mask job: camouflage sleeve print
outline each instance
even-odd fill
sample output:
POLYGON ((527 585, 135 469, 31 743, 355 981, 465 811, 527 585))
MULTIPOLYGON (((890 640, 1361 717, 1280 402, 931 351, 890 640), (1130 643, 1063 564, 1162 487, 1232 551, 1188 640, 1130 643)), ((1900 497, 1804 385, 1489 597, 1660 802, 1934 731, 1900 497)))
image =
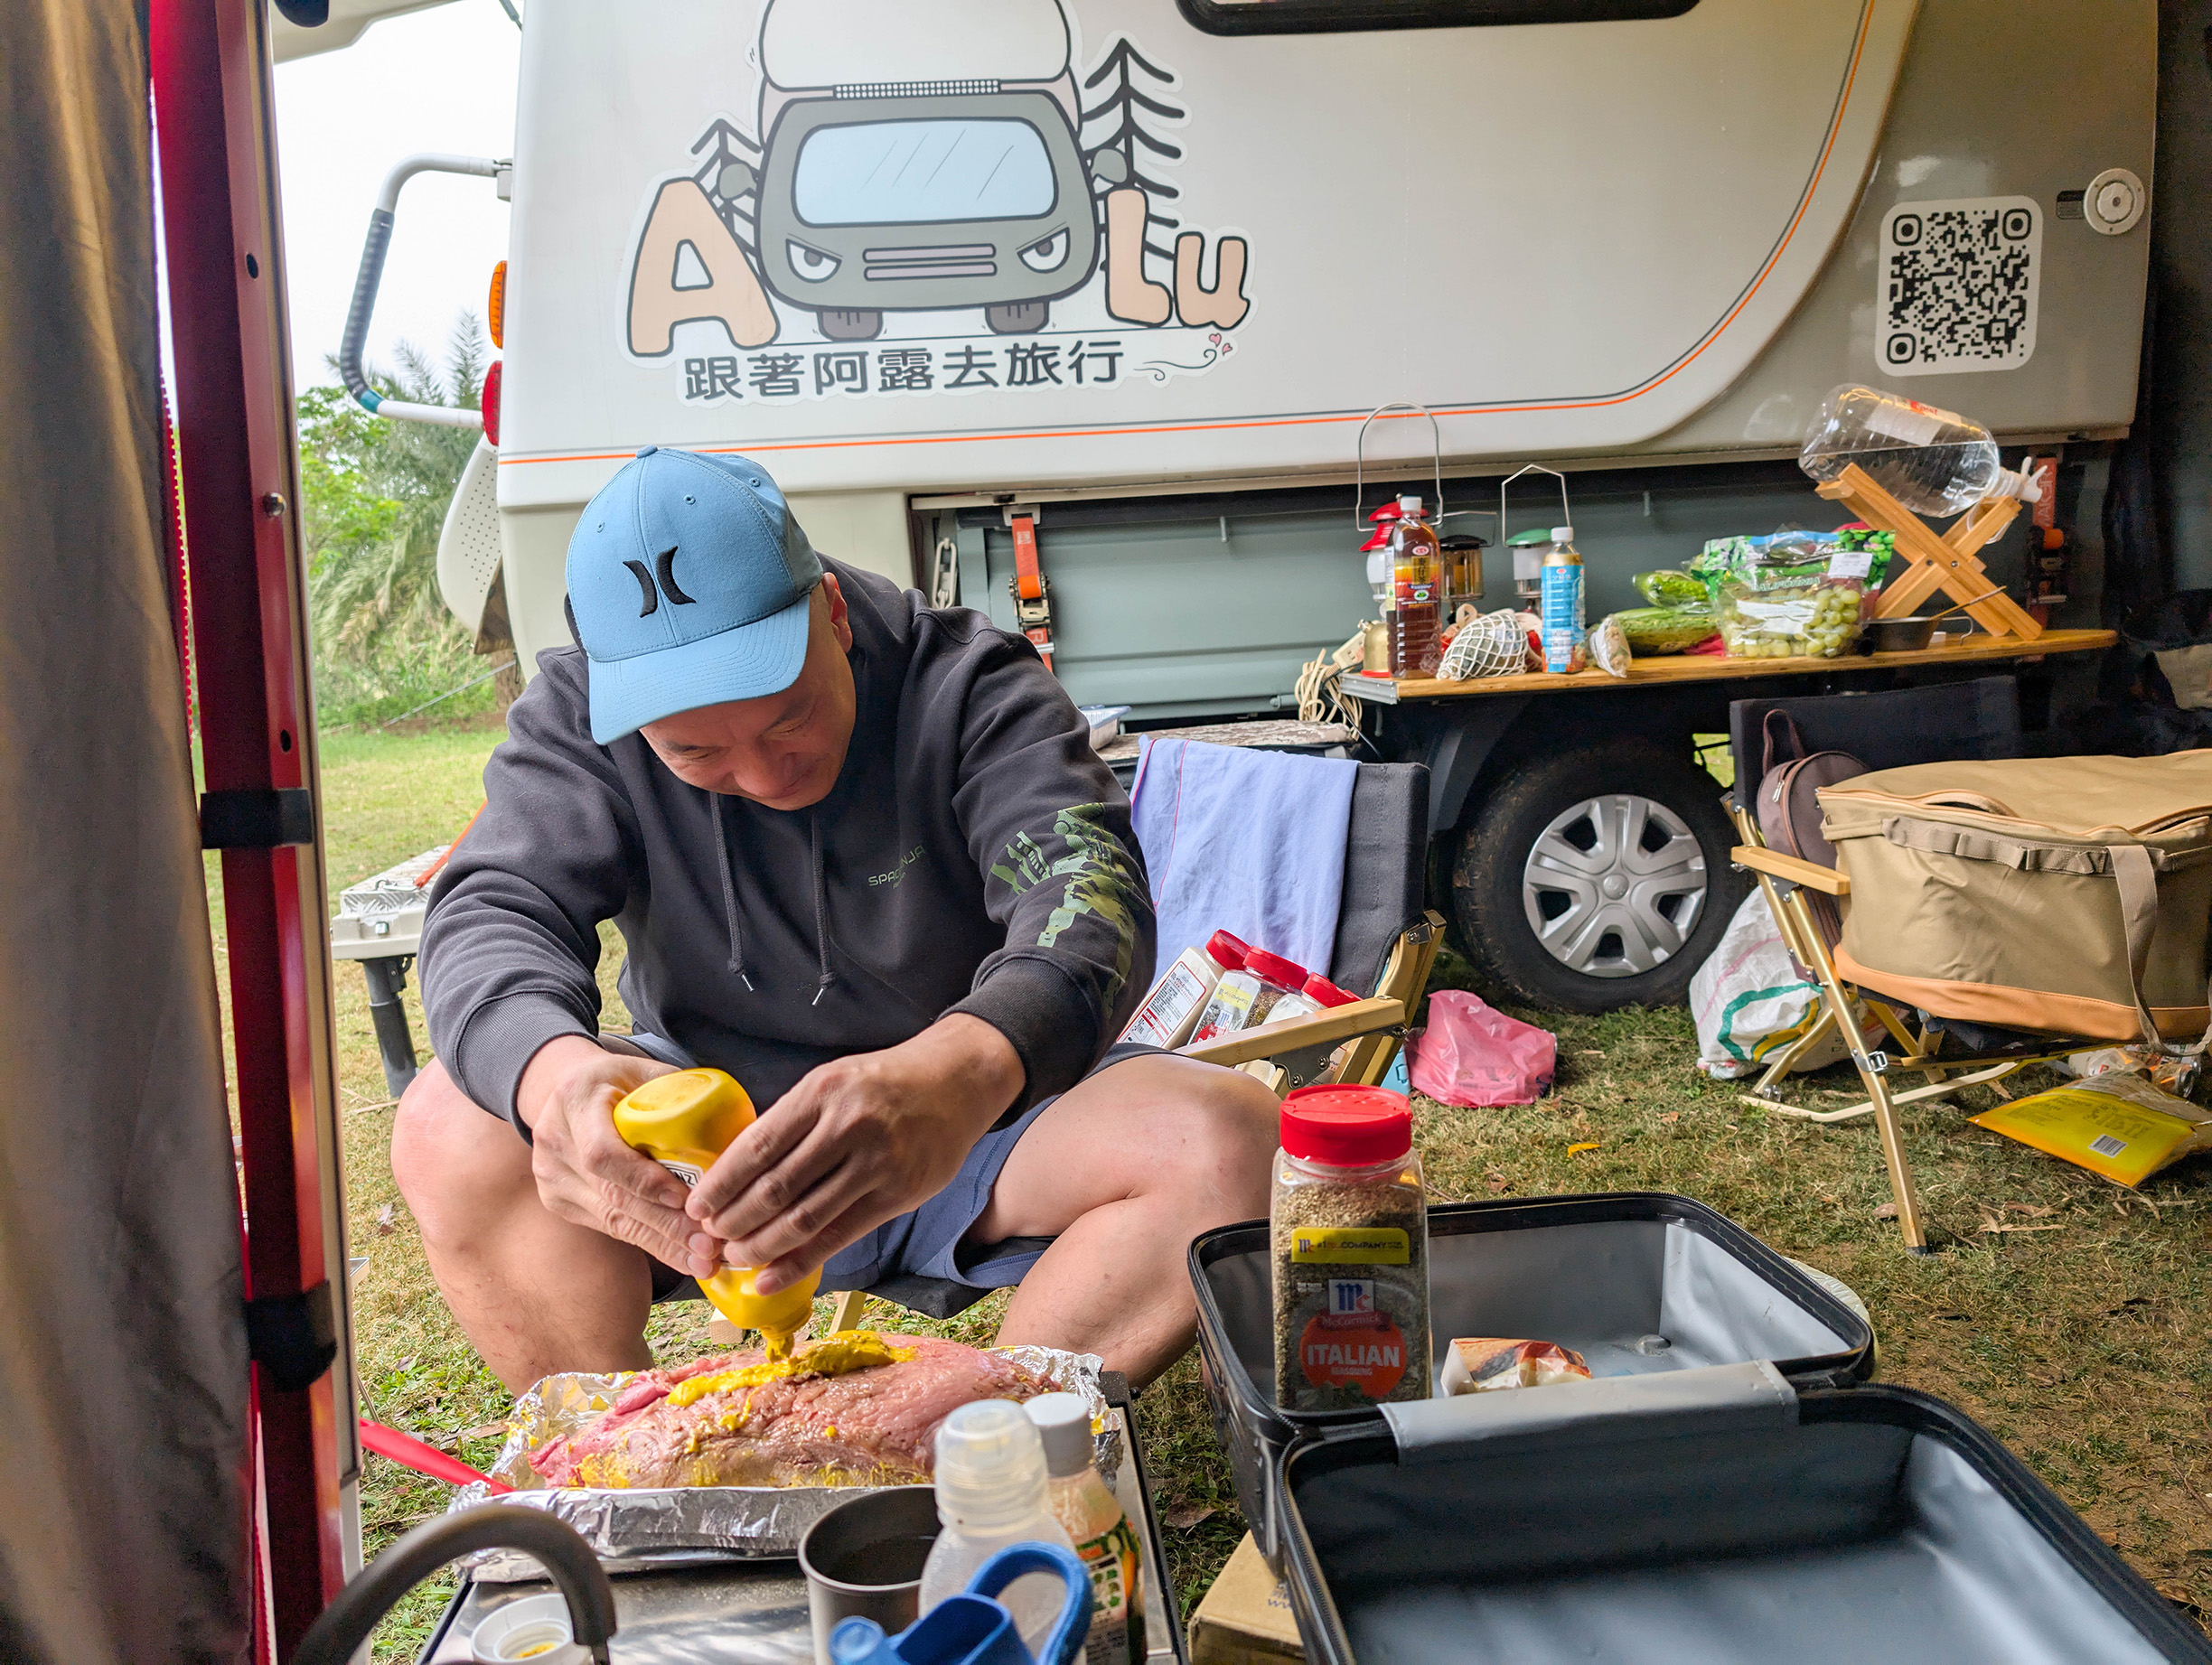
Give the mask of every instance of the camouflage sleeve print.
POLYGON ((1129 982, 1139 935, 1139 914, 1149 906, 1146 884, 1125 847, 1107 827, 1107 807, 1100 803, 1071 805, 1057 811, 1053 830, 1064 853, 1051 859, 1026 830, 1017 835, 989 872, 1021 896, 1040 885, 1061 884, 1060 894, 1035 943, 1051 949, 1080 917, 1090 916, 1114 934, 1112 968, 1101 1005, 1112 1010, 1129 982))

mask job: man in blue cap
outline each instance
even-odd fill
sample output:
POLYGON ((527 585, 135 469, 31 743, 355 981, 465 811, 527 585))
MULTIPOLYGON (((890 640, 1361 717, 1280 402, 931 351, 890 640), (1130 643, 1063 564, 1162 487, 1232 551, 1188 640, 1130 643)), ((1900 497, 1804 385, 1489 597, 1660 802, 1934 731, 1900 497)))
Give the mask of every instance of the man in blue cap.
POLYGON ((1123 794, 1089 745, 1087 725, 1024 639, 814 552, 766 471, 749 459, 649 448, 622 468, 584 510, 567 557, 573 647, 545 652, 486 771, 487 804, 437 883, 422 944, 423 997, 437 1056, 400 1103, 391 1159, 443 1293, 489 1365, 516 1390, 552 1370, 642 1369, 649 1303, 721 1265, 760 1266, 766 1294, 824 1265, 824 1288, 867 1287, 906 1273, 1017 1290, 1000 1337, 1095 1352, 1141 1383, 1187 1349, 1195 1314, 1182 1253, 1195 1232, 1265 1211, 1275 1099, 1250 1077, 1114 1042, 1148 986, 1154 954, 1153 915, 1123 794), (693 1063, 727 1069, 764 1112, 691 1190, 614 1136, 612 1107, 642 1080, 693 1063), (600 924, 614 921, 628 949, 620 982, 634 1033, 598 1033, 600 924))

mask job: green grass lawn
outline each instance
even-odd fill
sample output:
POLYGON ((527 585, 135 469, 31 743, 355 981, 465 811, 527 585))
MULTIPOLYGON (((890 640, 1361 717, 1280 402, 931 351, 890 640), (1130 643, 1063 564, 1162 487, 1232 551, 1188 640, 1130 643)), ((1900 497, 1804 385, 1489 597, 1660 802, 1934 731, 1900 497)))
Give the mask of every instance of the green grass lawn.
MULTIPOLYGON (((1967 1125, 1958 1108, 1908 1107, 1907 1140, 1941 1251, 1917 1259, 1900 1250, 1873 1129, 1866 1122, 1823 1127, 1770 1115, 1697 1073, 1689 1014, 1672 1008, 1574 1019, 1518 1011, 1560 1035, 1556 1093, 1536 1106, 1467 1111, 1420 1102, 1419 1137, 1433 1201, 1611 1190, 1678 1191, 1713 1204, 1783 1251, 1842 1277, 1866 1298, 1881 1342, 1880 1376, 1958 1402, 2023 1457, 2163 1592, 2198 1610, 2212 1610, 2212 1277, 2206 1257, 2212 1161, 2184 1163, 2132 1193, 1967 1125), (1989 1225, 2031 1224, 2056 1230, 1988 1231, 1989 1225)), ((359 969, 343 964, 333 978, 351 1252, 369 1258, 352 1289, 363 1409, 482 1465, 495 1453, 507 1396, 477 1361, 437 1296, 388 1165, 390 1116, 359 969)), ((326 734, 321 757, 333 891, 452 837, 481 801, 480 771, 499 733, 480 725, 405 735, 326 734)), ((1184 1612, 1210 1581, 1243 1530, 1191 1358, 1139 1399, 1138 1413, 1184 1612)), ((445 1506, 448 1489, 370 1455, 361 1492, 369 1553, 445 1506)), ((452 1586, 421 1592, 379 1635, 377 1660, 411 1659, 452 1586)), ((704 1307, 659 1311, 651 1339, 670 1361, 705 1350, 704 1307)), ((1847 1070, 1798 1083, 1796 1103, 1832 1107, 1861 1096, 1847 1070)), ((915 1327, 988 1342, 1005 1298, 995 1296, 949 1324, 915 1327)), ((627 1024, 611 988, 619 952, 602 962, 612 1028, 627 1024)), ((426 1032, 412 986, 407 998, 419 1046, 426 1032)), ((1987 1088, 1961 1095, 1972 1110, 1995 1102, 1987 1088)), ((1448 959, 1438 984, 1464 981, 1448 959)))

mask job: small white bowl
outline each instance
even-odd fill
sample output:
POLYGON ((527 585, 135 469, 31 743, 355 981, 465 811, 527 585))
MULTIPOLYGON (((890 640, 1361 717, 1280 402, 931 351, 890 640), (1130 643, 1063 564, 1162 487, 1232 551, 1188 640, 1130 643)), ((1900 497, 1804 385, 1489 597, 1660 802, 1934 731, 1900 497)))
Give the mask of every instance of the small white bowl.
POLYGON ((525 1598, 499 1608, 480 1622, 471 1638, 472 1652, 478 1665, 585 1665, 588 1651, 574 1642, 567 1600, 558 1593, 525 1598))

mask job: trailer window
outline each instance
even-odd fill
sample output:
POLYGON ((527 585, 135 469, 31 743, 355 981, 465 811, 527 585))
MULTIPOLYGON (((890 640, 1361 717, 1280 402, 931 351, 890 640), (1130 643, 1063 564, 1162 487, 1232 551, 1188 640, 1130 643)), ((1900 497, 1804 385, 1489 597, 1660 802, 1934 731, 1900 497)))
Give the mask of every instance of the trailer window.
POLYGON ((1698 0, 1176 0, 1186 20, 1201 30, 1216 35, 1369 31, 1388 29, 1598 22, 1671 18, 1690 11, 1698 0))
POLYGON ((1049 213, 1057 197, 1052 159, 1041 134, 1025 119, 947 117, 818 126, 806 136, 800 152, 793 178, 793 204, 801 220, 816 226, 893 225, 1032 218, 1049 213))

